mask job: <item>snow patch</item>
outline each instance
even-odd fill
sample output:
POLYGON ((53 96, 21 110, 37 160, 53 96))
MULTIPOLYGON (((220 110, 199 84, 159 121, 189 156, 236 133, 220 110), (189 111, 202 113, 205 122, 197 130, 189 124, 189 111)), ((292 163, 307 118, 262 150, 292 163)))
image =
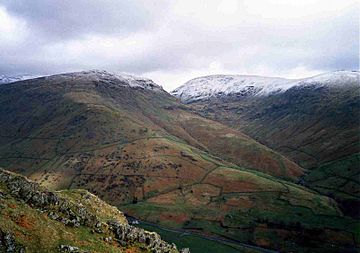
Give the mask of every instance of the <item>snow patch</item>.
POLYGON ((290 79, 270 77, 239 75, 214 75, 201 77, 193 79, 171 92, 171 94, 179 98, 184 102, 192 102, 200 100, 205 100, 211 97, 215 97, 227 95, 246 96, 265 96, 286 91, 293 87, 312 86, 320 87, 321 86, 336 86, 350 84, 360 85, 359 82, 360 73, 357 71, 337 71, 323 74, 308 78, 300 79, 290 79))
POLYGON ((4 84, 11 83, 19 81, 21 81, 36 78, 40 77, 42 76, 36 75, 37 76, 31 75, 16 76, 0 75, 0 84, 4 84))
MULTIPOLYGON (((119 74, 113 73, 103 70, 88 70, 90 71, 85 71, 69 73, 58 74, 47 76, 42 76, 47 80, 51 81, 52 80, 64 79, 71 80, 83 80, 91 82, 92 81, 97 81, 121 86, 125 86, 133 88, 137 88, 156 91, 163 91, 163 88, 159 85, 155 83, 150 79, 134 76, 127 74, 119 74)), ((24 76, 12 77, 4 75, 0 75, 0 84, 10 83, 19 81, 41 77, 41 76, 24 76)))
POLYGON ((118 74, 110 72, 103 70, 91 70, 87 71, 77 72, 72 73, 68 73, 46 77, 49 79, 62 77, 61 78, 79 79, 92 81, 96 81, 115 84, 121 86, 129 86, 132 88, 137 88, 156 91, 163 91, 163 88, 159 85, 155 83, 150 79, 130 75, 126 74, 118 74))

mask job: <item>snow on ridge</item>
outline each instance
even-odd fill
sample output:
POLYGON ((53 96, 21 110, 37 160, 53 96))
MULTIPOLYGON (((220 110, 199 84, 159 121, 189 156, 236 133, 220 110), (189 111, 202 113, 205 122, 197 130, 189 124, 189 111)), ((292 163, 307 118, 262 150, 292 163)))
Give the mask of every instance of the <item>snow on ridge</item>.
POLYGON ((356 83, 360 85, 359 82, 360 73, 357 71, 336 71, 302 79, 289 79, 273 77, 254 76, 244 75, 213 75, 195 78, 187 82, 170 93, 179 98, 184 102, 192 102, 218 96, 228 95, 251 96, 264 96, 276 93, 284 92, 292 87, 305 86, 322 86, 341 85, 349 83, 356 83))
POLYGON ((220 95, 238 94, 247 95, 265 94, 268 93, 277 92, 287 88, 287 87, 292 80, 288 79, 272 77, 237 75, 212 75, 210 76, 201 77, 193 79, 171 92, 171 94, 180 98, 184 101, 193 101, 200 100, 220 95))
POLYGON ((4 84, 11 83, 19 81, 21 81, 35 78, 42 77, 39 75, 28 75, 16 76, 0 75, 0 84, 4 84))
POLYGON ((144 78, 122 73, 120 74, 114 73, 107 71, 94 69, 96 70, 91 70, 78 72, 68 73, 50 76, 47 78, 55 78, 60 77, 65 78, 76 78, 88 80, 95 80, 109 83, 110 82, 115 83, 119 85, 129 86, 133 88, 139 88, 156 91, 163 91, 162 87, 154 82, 150 79, 144 78))
POLYGON ((43 77, 48 81, 55 80, 60 78, 64 79, 77 79, 93 81, 95 80, 100 81, 107 83, 111 83, 119 85, 128 86, 134 88, 138 88, 156 91, 163 91, 162 87, 154 82, 150 79, 131 75, 123 73, 119 74, 114 73, 103 70, 96 70, 91 70, 76 72, 57 74, 45 76, 21 76, 13 77, 4 75, 0 75, 0 84, 10 83, 20 81, 41 77, 43 77))
POLYGON ((346 83, 357 82, 359 85, 360 72, 358 71, 347 71, 341 70, 343 71, 336 71, 322 74, 307 78, 301 79, 299 83, 302 84, 317 83, 325 85, 325 84, 330 85, 338 85, 346 83))
POLYGON ((150 79, 142 77, 135 76, 123 73, 121 73, 120 76, 128 81, 130 86, 133 87, 142 87, 148 89, 161 89, 162 91, 162 87, 154 82, 150 79))

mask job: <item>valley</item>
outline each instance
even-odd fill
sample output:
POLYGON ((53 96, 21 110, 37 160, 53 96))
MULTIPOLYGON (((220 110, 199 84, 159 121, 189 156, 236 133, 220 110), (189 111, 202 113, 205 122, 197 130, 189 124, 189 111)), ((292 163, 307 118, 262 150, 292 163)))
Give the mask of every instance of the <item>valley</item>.
POLYGON ((60 0, 0 0, 0 253, 360 253, 360 75, 359 56, 360 42, 359 17, 360 3, 356 0, 327 1, 229 0, 60 0))
POLYGON ((246 83, 247 77, 228 77, 229 81, 224 81, 224 77, 198 78, 172 92, 191 106, 193 110, 204 116, 234 127, 242 131, 268 147, 272 148, 308 170, 301 183, 321 193, 336 199, 345 213, 350 214, 354 217, 359 217, 359 198, 360 188, 358 179, 360 163, 358 157, 360 149, 359 122, 360 115, 359 72, 355 71, 339 71, 308 78, 297 80, 281 79, 279 83, 275 85, 270 82, 269 86, 274 88, 269 91, 262 90, 263 80, 257 81, 255 77, 250 77, 252 82, 246 83), (221 87, 226 90, 221 90, 210 94, 202 93, 208 86, 221 87), (255 86, 260 87, 258 93, 244 93, 243 91, 255 86), (199 91, 192 87, 193 83, 202 83, 204 89, 199 91))
MULTIPOLYGON (((240 115, 237 119, 229 108, 238 106, 236 98, 228 103, 219 103, 223 100, 198 101, 189 105, 184 104, 150 80, 126 75, 118 75, 104 71, 94 70, 43 77, 0 85, 0 166, 28 177, 53 191, 62 190, 85 189, 114 205, 124 212, 139 219, 165 227, 191 231, 206 235, 219 237, 270 250, 305 252, 337 252, 345 250, 356 251, 359 244, 358 223, 354 216, 344 215, 342 208, 332 197, 342 196, 337 185, 332 184, 332 190, 325 187, 337 171, 331 163, 316 170, 299 162, 300 155, 290 155, 271 142, 280 133, 262 138, 246 129, 258 129, 262 125, 282 129, 280 122, 276 125, 271 121, 264 123, 262 115, 271 117, 273 114, 253 112, 261 107, 255 105, 260 100, 250 100, 241 105, 248 114, 240 115), (257 115, 254 122, 249 120, 251 115, 257 115), (325 194, 325 190, 332 191, 334 195, 325 194)), ((356 199, 357 192, 350 185, 357 182, 348 179, 357 174, 357 168, 353 167, 346 175, 341 174, 349 185, 346 189, 356 199)), ((339 151, 349 140, 356 141, 351 128, 343 144, 339 144, 339 151)), ((352 154, 357 146, 350 146, 343 154, 352 154)), ((264 111, 270 104, 276 102, 264 100, 264 111)), ((349 157, 350 164, 354 164, 358 157, 349 157)), ((290 135, 282 140, 293 141, 290 135)))

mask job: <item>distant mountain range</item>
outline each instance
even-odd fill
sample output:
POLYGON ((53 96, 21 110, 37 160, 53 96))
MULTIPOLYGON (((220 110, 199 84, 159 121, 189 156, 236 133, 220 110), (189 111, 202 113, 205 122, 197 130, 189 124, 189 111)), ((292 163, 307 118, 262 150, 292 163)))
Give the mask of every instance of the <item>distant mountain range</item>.
POLYGON ((14 76, 4 75, 0 75, 0 84, 3 84, 15 82, 24 80, 31 79, 39 77, 42 77, 39 75, 28 75, 14 76))
POLYGON ((360 75, 358 71, 337 71, 319 75, 312 77, 294 80, 282 78, 257 76, 237 75, 215 75, 200 77, 193 79, 171 92, 171 94, 181 99, 182 102, 189 103, 197 101, 205 100, 216 97, 229 96, 236 96, 240 97, 253 96, 267 96, 273 94, 282 93, 293 88, 299 88, 312 86, 315 88, 326 86, 349 85, 358 84, 360 75))
MULTIPOLYGON (((356 162, 358 134, 356 126, 358 109, 358 85, 340 77, 334 86, 320 78, 308 85, 304 83, 285 88, 272 78, 246 77, 239 92, 207 91, 203 86, 199 94, 186 86, 197 98, 188 100, 181 97, 185 90, 174 92, 183 102, 165 91, 159 85, 148 79, 98 70, 53 75, 0 85, 0 167, 22 174, 52 190, 86 189, 120 208, 126 213, 137 218, 166 226, 191 230, 283 252, 356 252, 358 245, 356 211, 357 191, 358 187, 356 162), (276 90, 269 92, 264 80, 270 80, 276 90), (262 86, 255 83, 255 79, 262 79, 262 86)), ((223 75, 220 80, 229 80, 223 75)))
POLYGON ((191 80, 171 93, 177 97, 183 102, 191 105, 193 110, 204 116, 223 123, 236 129, 241 130, 261 143, 274 149, 297 163, 305 169, 310 169, 304 179, 303 183, 322 193, 337 199, 345 212, 359 217, 360 195, 359 177, 360 159, 359 153, 360 149, 359 125, 360 113, 360 73, 356 71, 336 71, 312 77, 296 80, 263 77, 247 76, 222 75, 201 77, 191 80))

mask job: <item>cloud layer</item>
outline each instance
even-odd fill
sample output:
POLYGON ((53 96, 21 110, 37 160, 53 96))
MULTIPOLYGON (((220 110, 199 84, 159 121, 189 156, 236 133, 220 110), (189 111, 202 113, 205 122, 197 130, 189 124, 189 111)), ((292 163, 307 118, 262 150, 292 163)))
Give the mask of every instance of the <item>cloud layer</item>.
POLYGON ((271 0, 266 1, 254 0, 180 0, 176 1, 116 0, 32 0, 2 0, 0 4, 0 74, 47 74, 96 68, 129 73, 150 77, 169 90, 173 89, 189 79, 201 75, 223 73, 252 74, 289 77, 301 77, 327 71, 342 69, 358 69, 359 51, 359 27, 358 18, 359 6, 357 0, 305 0, 301 1, 271 0))

